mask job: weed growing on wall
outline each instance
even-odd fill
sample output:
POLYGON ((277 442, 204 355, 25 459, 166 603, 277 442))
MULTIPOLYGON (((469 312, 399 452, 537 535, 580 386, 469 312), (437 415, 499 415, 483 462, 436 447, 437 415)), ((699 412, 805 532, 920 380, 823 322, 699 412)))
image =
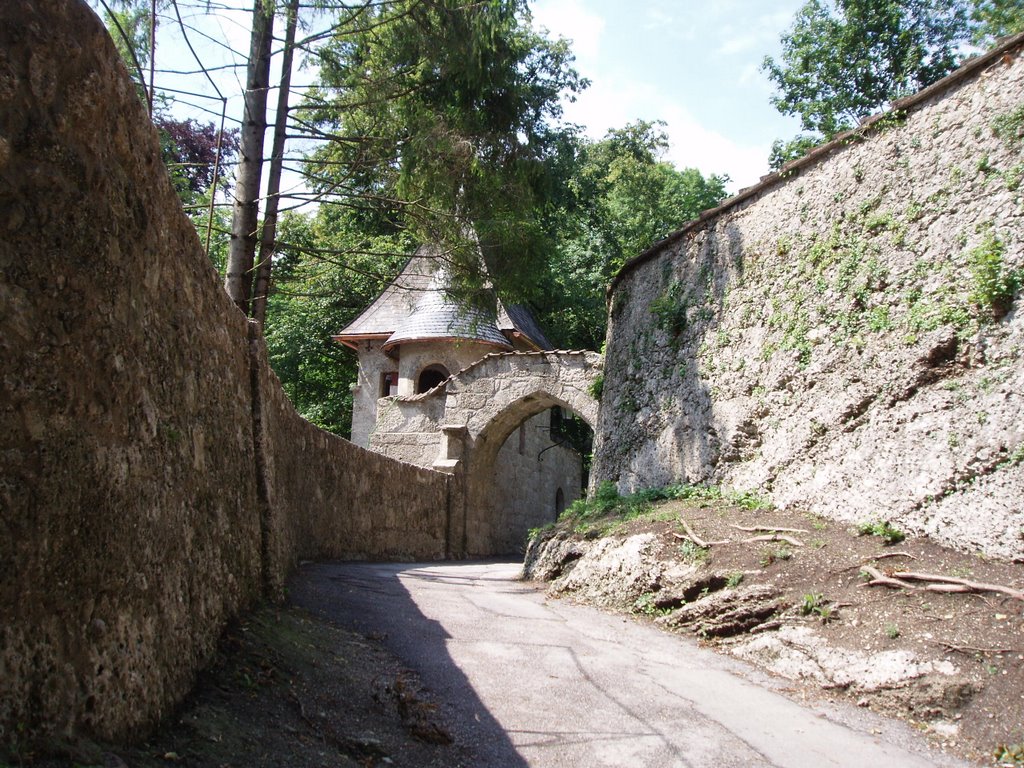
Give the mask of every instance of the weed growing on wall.
POLYGON ((970 299, 978 308, 988 312, 996 319, 1000 318, 1010 311, 1016 292, 1020 286, 1021 276, 1018 270, 1007 270, 1003 259, 1005 251, 1004 243, 989 229, 985 234, 981 244, 969 252, 968 257, 971 271, 972 285, 970 299))
POLYGON ((1008 113, 996 117, 992 123, 993 134, 1010 145, 1024 143, 1024 103, 1008 113))
POLYGON ((1007 190, 1013 192, 1018 190, 1021 186, 1022 180, 1024 180, 1024 164, 1019 164, 1008 169, 1002 173, 1003 182, 1007 190))
POLYGON ((684 285, 678 281, 673 281, 664 292, 650 303, 650 311, 657 318, 656 323, 658 328, 669 336, 676 345, 679 338, 685 331, 687 326, 687 314, 689 307, 688 301, 684 294, 684 285))

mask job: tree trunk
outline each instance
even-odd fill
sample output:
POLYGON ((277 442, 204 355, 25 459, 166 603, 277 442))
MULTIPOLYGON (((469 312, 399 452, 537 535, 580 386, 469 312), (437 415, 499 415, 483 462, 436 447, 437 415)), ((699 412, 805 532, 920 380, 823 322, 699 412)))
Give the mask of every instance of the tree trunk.
POLYGON ((282 61, 282 66, 267 189, 267 200, 260 242, 259 258, 256 265, 256 284, 253 293, 252 316, 262 326, 265 320, 275 242, 280 186, 287 129, 288 105, 299 0, 288 0, 286 33, 282 61))
POLYGON ((243 312, 248 315, 252 288, 252 273, 257 241, 258 219, 258 207, 262 169, 264 139, 266 128, 266 115, 274 16, 272 0, 255 0, 242 123, 239 150, 240 159, 236 176, 231 234, 226 272, 225 287, 229 295, 243 312))

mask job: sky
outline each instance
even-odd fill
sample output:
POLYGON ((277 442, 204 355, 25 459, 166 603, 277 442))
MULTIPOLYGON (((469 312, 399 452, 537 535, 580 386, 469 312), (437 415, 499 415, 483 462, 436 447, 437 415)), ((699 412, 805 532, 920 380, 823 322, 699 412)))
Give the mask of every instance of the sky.
POLYGON ((671 145, 666 157, 679 168, 694 167, 706 174, 729 174, 732 193, 751 185, 768 172, 768 156, 772 142, 777 138, 790 139, 800 131, 797 119, 781 115, 768 101, 775 89, 759 68, 765 55, 778 56, 780 38, 804 0, 600 0, 535 0, 531 4, 535 25, 571 40, 578 71, 593 83, 574 103, 565 105, 565 119, 586 126, 587 136, 600 140, 610 128, 621 128, 636 119, 665 121, 671 145))
MULTIPOLYGON (((636 120, 663 120, 671 144, 665 158, 680 168, 695 167, 705 174, 728 174, 731 180, 727 187, 730 193, 751 185, 767 172, 770 147, 775 138, 791 139, 799 130, 797 119, 780 115, 768 101, 774 89, 759 67, 765 55, 779 55, 779 38, 805 0, 530 0, 535 26, 570 40, 578 70, 592 85, 572 103, 565 103, 565 119, 585 127, 585 133, 595 140, 636 120)), ((206 0, 177 0, 190 38, 224 95, 233 96, 228 105, 228 126, 236 125, 240 115, 244 57, 239 53, 248 49, 251 0, 220 0, 219 11, 211 16, 206 9, 206 0)), ((159 70, 196 70, 193 57, 182 40, 170 9, 161 23, 157 60, 159 70)), ((176 117, 193 116, 205 120, 219 120, 219 101, 177 93, 176 117)), ((213 94, 213 89, 201 74, 183 76, 159 72, 156 86, 213 94)), ((297 71, 292 81, 298 86, 313 81, 313 71, 297 71)))

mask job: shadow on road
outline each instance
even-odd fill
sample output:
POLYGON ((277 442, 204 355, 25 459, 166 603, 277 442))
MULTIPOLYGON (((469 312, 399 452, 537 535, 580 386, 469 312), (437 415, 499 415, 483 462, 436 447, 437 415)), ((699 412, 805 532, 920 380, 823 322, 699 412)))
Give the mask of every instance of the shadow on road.
POLYGON ((400 577, 444 582, 479 581, 479 575, 463 579, 458 576, 415 573, 421 566, 411 564, 346 562, 306 564, 299 569, 288 583, 289 602, 344 627, 379 641, 419 676, 438 705, 443 719, 459 745, 471 752, 474 766, 527 766, 500 725, 482 702, 465 675, 456 665, 446 647, 450 636, 442 626, 422 613, 400 581, 400 577))

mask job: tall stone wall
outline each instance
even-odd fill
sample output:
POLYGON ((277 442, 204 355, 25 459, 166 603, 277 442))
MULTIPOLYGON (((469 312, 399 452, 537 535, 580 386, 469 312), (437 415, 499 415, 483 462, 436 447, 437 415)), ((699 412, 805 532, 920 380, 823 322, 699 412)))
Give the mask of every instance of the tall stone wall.
POLYGON ((5 0, 0 9, 0 382, 0 745, 38 735, 124 737, 158 720, 186 693, 228 619, 261 597, 278 591, 288 569, 299 557, 438 557, 443 555, 449 478, 368 453, 303 422, 292 410, 268 366, 261 341, 226 297, 165 174, 155 133, 101 23, 79 0, 5 0))
POLYGON ((446 557, 451 476, 409 464, 363 448, 321 430, 298 415, 270 367, 263 338, 254 331, 252 341, 256 398, 257 431, 260 436, 257 461, 260 467, 260 500, 270 532, 267 572, 273 580, 268 586, 274 594, 296 559, 440 559, 446 557))
POLYGON ((594 471, 598 479, 613 479, 625 490, 680 481, 716 483, 769 496, 776 504, 852 521, 886 519, 911 532, 929 534, 948 545, 1024 560, 1024 319, 1019 311, 1019 284, 1024 276, 1024 39, 1018 38, 898 106, 898 111, 798 161, 641 255, 618 276, 610 293, 610 329, 594 471))

